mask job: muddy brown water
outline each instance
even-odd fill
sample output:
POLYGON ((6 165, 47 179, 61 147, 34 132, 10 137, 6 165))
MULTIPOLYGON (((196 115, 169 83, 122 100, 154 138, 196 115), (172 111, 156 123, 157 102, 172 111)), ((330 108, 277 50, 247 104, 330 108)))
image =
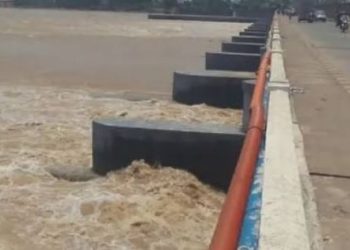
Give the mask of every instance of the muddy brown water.
POLYGON ((172 76, 174 70, 195 70, 204 68, 204 56, 206 51, 216 51, 220 49, 222 39, 229 40, 231 36, 243 29, 247 24, 187 22, 174 21, 148 20, 144 14, 130 14, 110 12, 98 12, 0 9, 0 36, 1 40, 0 49, 0 65, 1 71, 0 80, 22 82, 27 85, 29 81, 45 85, 56 85, 68 87, 89 87, 116 90, 124 89, 165 92, 171 92, 172 76))
POLYGON ((169 95, 171 72, 177 69, 201 67, 205 50, 219 45, 218 40, 240 30, 244 25, 213 23, 148 21, 144 15, 134 14, 93 12, 1 9, 0 15, 0 118, 0 249, 207 249, 225 194, 202 183, 189 173, 169 167, 149 166, 139 159, 123 170, 111 173, 105 177, 98 177, 91 172, 91 119, 104 116, 140 117, 146 119, 178 120, 194 123, 208 123, 240 125, 241 112, 236 110, 211 108, 205 105, 188 106, 177 104, 167 100, 149 99, 149 95, 136 94, 132 92, 155 92, 165 96, 169 95))

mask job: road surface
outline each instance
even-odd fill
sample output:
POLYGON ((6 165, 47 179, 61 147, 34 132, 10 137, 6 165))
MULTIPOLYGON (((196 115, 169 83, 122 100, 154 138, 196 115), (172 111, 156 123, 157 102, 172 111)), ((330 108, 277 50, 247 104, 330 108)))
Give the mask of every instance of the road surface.
POLYGON ((315 190, 318 212, 322 229, 322 238, 326 250, 339 250, 348 249, 348 244, 350 232, 350 149, 349 145, 350 137, 350 34, 342 34, 335 27, 334 23, 304 23, 290 22, 281 18, 284 51, 285 49, 287 75, 293 87, 298 88, 299 95, 294 93, 293 97, 296 116, 304 137, 305 149, 305 154, 315 190))

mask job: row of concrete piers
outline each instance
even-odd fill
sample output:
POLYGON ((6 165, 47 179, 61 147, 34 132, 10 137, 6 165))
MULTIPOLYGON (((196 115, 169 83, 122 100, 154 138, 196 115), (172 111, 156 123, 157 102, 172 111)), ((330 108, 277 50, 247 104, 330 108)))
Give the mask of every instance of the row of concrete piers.
POLYGON ((128 120, 120 118, 106 118, 95 120, 93 124, 93 168, 95 172, 102 174, 128 166, 132 161, 142 159, 151 164, 158 164, 186 169, 196 175, 200 180, 223 190, 227 190, 234 171, 234 167, 238 159, 244 138, 244 129, 249 119, 249 106, 251 95, 254 85, 255 74, 259 66, 261 55, 265 52, 267 39, 270 28, 270 21, 260 20, 247 28, 237 36, 232 37, 230 42, 222 42, 221 52, 206 52, 205 57, 205 70, 198 72, 175 72, 173 80, 173 100, 187 105, 199 104, 203 103, 220 108, 226 108, 243 109, 242 127, 209 125, 210 124, 186 124, 179 122, 175 122, 135 120, 128 120))

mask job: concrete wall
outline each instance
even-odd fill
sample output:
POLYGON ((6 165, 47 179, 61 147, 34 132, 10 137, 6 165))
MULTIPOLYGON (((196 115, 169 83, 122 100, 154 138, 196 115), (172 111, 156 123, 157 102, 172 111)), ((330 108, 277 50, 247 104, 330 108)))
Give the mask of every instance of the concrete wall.
MULTIPOLYGON (((157 164, 185 169, 196 175, 202 181, 226 191, 231 180, 241 149, 244 137, 244 132, 240 127, 212 125, 208 124, 192 124, 184 122, 174 122, 138 120, 127 120, 121 119, 110 119, 94 120, 93 125, 93 170, 99 174, 105 174, 110 171, 126 167, 134 160, 144 159, 148 164, 157 164)), ((243 91, 243 81, 247 79, 255 79, 261 56, 260 53, 235 53, 207 52, 206 57, 206 71, 200 72, 176 72, 174 76, 173 95, 174 100, 188 104, 206 103, 218 107, 244 108, 247 114, 250 101, 253 83, 243 91)), ((249 119, 246 113, 244 121, 249 119)))
POLYGON ((255 43, 265 43, 266 41, 266 37, 254 36, 235 36, 233 37, 232 38, 232 42, 238 42, 255 43))
POLYGON ((260 62, 260 54, 238 53, 231 53, 211 52, 206 52, 206 69, 211 70, 222 70, 239 71, 243 71, 254 72, 258 69, 260 62))
POLYGON ((194 15, 174 14, 149 14, 148 17, 150 19, 180 20, 199 21, 205 21, 226 22, 233 22, 250 23, 255 22, 259 19, 255 18, 247 17, 240 17, 224 16, 220 16, 200 15, 194 15))
POLYGON ((306 213, 303 200, 302 187, 295 144, 291 111, 291 105, 289 97, 289 85, 284 68, 283 59, 283 53, 281 45, 281 39, 277 20, 275 20, 273 28, 271 70, 269 86, 269 98, 266 140, 265 162, 264 171, 260 234, 259 246, 261 250, 278 250, 282 249, 295 250, 310 250, 310 246, 309 233, 306 218, 306 213))
POLYGON ((241 72, 205 71, 203 72, 175 72, 174 76, 173 91, 173 100, 190 105, 204 103, 216 107, 242 109, 243 107, 243 81, 247 79, 255 79, 256 77, 254 73, 250 72, 241 72))
POLYGON ((259 36, 266 37, 268 33, 263 31, 261 32, 245 31, 243 31, 239 33, 239 35, 244 36, 259 36))
POLYGON ((223 52, 240 53, 246 53, 259 54, 261 50, 262 46, 263 48, 265 44, 263 43, 253 43, 235 42, 226 42, 222 43, 222 50, 223 52))
POLYGON ((226 190, 232 177, 237 160, 243 143, 244 135, 239 129, 232 126, 226 126, 203 124, 194 124, 182 122, 152 121, 146 121, 143 119, 136 119, 128 120, 120 118, 110 119, 98 119, 93 122, 93 170, 99 174, 105 174, 110 171, 120 169, 128 166, 132 161, 144 159, 147 163, 154 165, 171 166, 185 169, 196 175, 200 180, 222 190, 226 190))

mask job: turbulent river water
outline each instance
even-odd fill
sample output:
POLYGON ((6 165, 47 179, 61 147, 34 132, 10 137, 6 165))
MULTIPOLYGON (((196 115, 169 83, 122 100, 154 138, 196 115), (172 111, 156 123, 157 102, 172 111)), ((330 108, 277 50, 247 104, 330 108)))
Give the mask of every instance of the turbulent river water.
POLYGON ((201 24, 197 22, 147 21, 144 15, 116 13, 9 9, 0 11, 0 115, 0 250, 39 250, 44 249, 63 250, 158 249, 207 249, 225 194, 202 183, 188 172, 167 166, 150 166, 138 159, 123 170, 111 173, 104 177, 96 176, 91 170, 91 121, 98 117, 121 117, 157 120, 172 120, 196 123, 213 123, 240 126, 241 112, 236 110, 211 108, 205 105, 186 106, 163 100, 137 98, 133 101, 127 100, 118 92, 129 89, 158 91, 169 89, 163 85, 178 65, 195 65, 198 61, 190 61, 196 56, 201 60, 202 49, 209 43, 231 35, 246 25, 239 24, 213 23, 201 24), (191 52, 171 50, 176 45, 185 48, 192 46, 191 52), (156 79, 163 72, 167 77, 156 79), (213 37, 203 42, 202 37, 213 37), (133 53, 134 57, 122 57, 133 53), (130 44, 139 45, 128 48, 130 44), (151 55, 155 58, 147 59, 151 55))
POLYGON ((96 95, 82 90, 67 90, 44 87, 23 87, 1 86, 0 91, 0 191, 0 245, 17 249, 55 249, 205 249, 208 243, 225 195, 203 184, 187 172, 169 167, 159 168, 149 166, 141 161, 136 161, 124 170, 111 173, 106 177, 97 177, 90 171, 91 161, 91 119, 103 116, 143 117, 147 119, 176 120, 197 123, 201 122, 240 125, 241 112, 228 109, 218 109, 200 105, 190 107, 165 101, 149 100, 136 102, 96 95))

